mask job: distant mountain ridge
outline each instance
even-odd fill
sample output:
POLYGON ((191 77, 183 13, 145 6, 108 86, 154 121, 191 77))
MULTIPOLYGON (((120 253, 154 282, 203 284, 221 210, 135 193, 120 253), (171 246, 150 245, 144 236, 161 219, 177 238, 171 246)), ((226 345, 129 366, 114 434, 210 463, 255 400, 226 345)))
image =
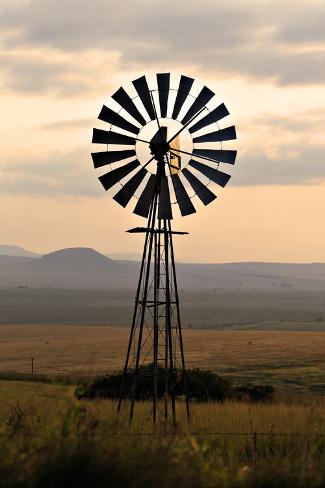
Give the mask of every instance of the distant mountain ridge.
POLYGON ((7 256, 13 256, 30 257, 34 257, 36 258, 41 256, 41 254, 29 251, 19 246, 11 245, 6 245, 0 244, 0 255, 7 256))
MULTIPOLYGON (((37 257, 28 255, 24 256, 0 255, 0 287, 4 288, 13 287, 23 287, 84 288, 135 289, 140 265, 139 261, 114 260, 90 248, 80 247, 63 249, 37 257)), ((194 290, 231 289, 237 290, 276 289, 285 289, 290 288, 312 290, 325 290, 325 263, 274 263, 252 262, 240 262, 236 263, 208 263, 204 264, 196 263, 177 263, 177 274, 180 288, 194 290)))
POLYGON ((46 254, 37 259, 30 259, 20 267, 21 278, 25 281, 28 286, 37 286, 37 281, 40 286, 81 288, 90 287, 111 287, 115 286, 124 288, 129 277, 127 267, 107 257, 91 248, 79 248, 69 248, 63 249, 46 254))

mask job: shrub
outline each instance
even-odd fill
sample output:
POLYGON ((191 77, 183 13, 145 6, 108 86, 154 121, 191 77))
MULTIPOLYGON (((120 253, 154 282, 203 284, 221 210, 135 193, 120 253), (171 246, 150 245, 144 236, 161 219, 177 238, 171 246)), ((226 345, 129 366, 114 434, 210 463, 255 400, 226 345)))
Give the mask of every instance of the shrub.
POLYGON ((189 397, 198 401, 210 401, 208 400, 222 401, 232 397, 232 387, 229 381, 216 374, 209 370, 203 370, 196 368, 197 369, 192 369, 187 372, 187 378, 189 397))
MULTIPOLYGON (((272 386, 266 385, 248 385, 239 387, 235 387, 227 380, 209 370, 203 370, 196 368, 187 370, 186 376, 178 372, 169 374, 169 394, 179 397, 184 396, 187 392, 190 399, 201 402, 212 401, 223 401, 227 399, 249 400, 255 402, 262 402, 271 401, 273 396, 274 390, 272 386)), ((113 374, 103 376, 95 378, 91 383, 79 385, 75 391, 75 396, 79 399, 94 399, 98 398, 107 399, 118 399, 120 395, 121 387, 123 381, 123 397, 129 397, 131 392, 133 379, 131 374, 125 376, 124 381, 123 378, 123 373, 120 371, 113 374)), ((136 390, 135 400, 148 400, 152 398, 153 390, 152 365, 148 365, 140 368, 136 390)), ((158 398, 162 398, 165 392, 165 372, 163 368, 159 368, 157 375, 157 390, 158 398)))
POLYGON ((274 387, 271 385, 247 385, 243 386, 235 387, 235 394, 238 400, 248 400, 254 402, 271 402, 273 399, 274 391, 274 387))

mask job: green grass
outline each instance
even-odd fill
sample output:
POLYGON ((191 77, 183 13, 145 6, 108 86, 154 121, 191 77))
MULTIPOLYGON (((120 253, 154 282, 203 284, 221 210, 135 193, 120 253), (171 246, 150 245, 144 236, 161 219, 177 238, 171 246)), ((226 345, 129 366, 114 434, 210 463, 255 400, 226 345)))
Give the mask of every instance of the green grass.
MULTIPOLYGON (((0 487, 48 488, 69 487, 142 487, 146 486, 169 487, 179 486, 190 487, 320 487, 325 485, 325 437, 307 437, 275 436, 279 432, 289 434, 325 434, 324 400, 306 401, 262 405, 228 402, 220 404, 193 404, 191 433, 188 428, 182 403, 178 403, 179 435, 146 435, 150 427, 150 405, 144 402, 137 405, 132 430, 133 435, 127 435, 128 429, 125 417, 117 424, 116 403, 111 401, 78 402, 73 396, 73 386, 13 381, 0 381, 0 487), (254 444, 254 432, 269 434, 264 436, 258 435, 254 444), (231 436, 220 433, 238 433, 231 436)), ((162 431, 162 425, 157 429, 162 431)))

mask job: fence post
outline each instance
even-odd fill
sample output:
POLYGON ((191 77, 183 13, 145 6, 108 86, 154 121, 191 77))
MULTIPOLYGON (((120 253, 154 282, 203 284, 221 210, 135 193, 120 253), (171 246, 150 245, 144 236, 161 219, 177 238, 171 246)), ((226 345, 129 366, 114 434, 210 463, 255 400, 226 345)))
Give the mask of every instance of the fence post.
POLYGON ((257 432, 253 433, 253 438, 252 436, 253 444, 253 468, 254 472, 256 472, 257 464, 257 432))

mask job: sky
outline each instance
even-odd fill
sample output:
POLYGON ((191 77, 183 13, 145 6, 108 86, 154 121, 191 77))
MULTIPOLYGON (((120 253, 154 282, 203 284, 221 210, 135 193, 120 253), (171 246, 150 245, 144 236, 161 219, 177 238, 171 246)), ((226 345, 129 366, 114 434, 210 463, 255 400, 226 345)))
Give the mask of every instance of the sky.
POLYGON ((119 87, 144 74, 152 78, 157 71, 183 74, 198 79, 216 93, 219 101, 225 103, 236 126, 238 139, 232 146, 239 152, 229 185, 218 192, 218 199, 207 207, 201 206, 197 214, 173 220, 174 229, 188 231, 190 236, 176 238, 175 247, 178 260, 208 262, 250 261, 325 262, 324 210, 325 206, 325 56, 324 1, 212 0, 157 1, 153 0, 0 0, 0 141, 0 212, 1 244, 20 245, 30 250, 43 253, 67 247, 84 246, 94 248, 104 253, 132 253, 141 251, 142 237, 124 233, 128 228, 144 224, 144 220, 132 213, 132 207, 122 208, 100 186, 90 158, 92 127, 100 127, 96 118, 102 106, 119 87))

